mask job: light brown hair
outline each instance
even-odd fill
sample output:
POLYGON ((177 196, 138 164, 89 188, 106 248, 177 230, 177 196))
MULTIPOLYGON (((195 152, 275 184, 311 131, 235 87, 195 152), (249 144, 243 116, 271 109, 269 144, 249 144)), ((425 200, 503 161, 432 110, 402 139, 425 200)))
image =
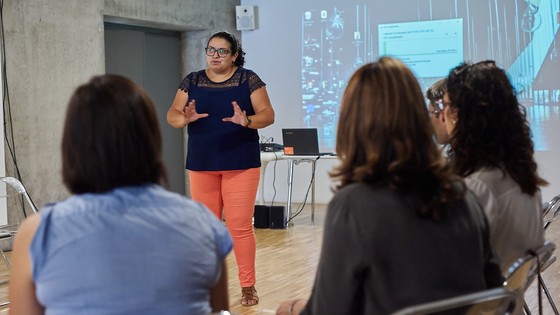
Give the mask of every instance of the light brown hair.
POLYGON ((388 57, 382 57, 376 62, 364 65, 353 74, 343 96, 337 132, 336 151, 342 162, 330 175, 340 181, 339 188, 354 182, 359 182, 375 185, 388 185, 390 189, 407 194, 412 202, 418 205, 420 215, 434 219, 442 217, 449 202, 461 198, 463 194, 463 188, 457 189, 458 178, 454 176, 446 164, 439 149, 432 139, 433 131, 421 89, 413 73, 399 60, 388 57))

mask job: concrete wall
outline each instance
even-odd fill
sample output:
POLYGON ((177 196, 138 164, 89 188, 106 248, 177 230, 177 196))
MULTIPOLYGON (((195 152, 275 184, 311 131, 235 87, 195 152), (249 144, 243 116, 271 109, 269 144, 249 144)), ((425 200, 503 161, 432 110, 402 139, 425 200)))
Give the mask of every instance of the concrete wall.
MULTIPOLYGON (((239 36, 235 26, 235 6, 239 4, 239 0, 92 0, 85 1, 64 0, 4 0, 3 22, 5 37, 6 67, 11 117, 5 116, 6 125, 12 124, 13 134, 9 131, 6 136, 14 138, 14 149, 21 178, 37 206, 41 207, 44 203, 60 200, 69 195, 62 183, 61 172, 60 145, 66 105, 73 90, 91 77, 105 72, 104 55, 104 21, 171 30, 182 31, 182 61, 184 74, 206 67, 203 51, 208 36, 216 31, 227 30, 239 36)), ((17 172, 8 148, 6 148, 6 171, 8 176, 16 176, 17 172)))

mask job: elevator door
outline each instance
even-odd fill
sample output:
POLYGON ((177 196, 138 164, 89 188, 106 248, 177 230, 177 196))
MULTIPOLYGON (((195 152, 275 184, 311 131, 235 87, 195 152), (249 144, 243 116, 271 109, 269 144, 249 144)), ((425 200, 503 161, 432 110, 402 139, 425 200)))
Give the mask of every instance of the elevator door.
POLYGON ((167 170, 168 178, 168 189, 185 195, 185 182, 183 133, 182 129, 176 129, 167 124, 166 113, 173 100, 179 85, 181 78, 180 45, 180 34, 176 32, 165 31, 147 28, 142 28, 110 23, 105 23, 105 51, 106 73, 117 74, 130 78, 146 90, 156 105, 158 118, 163 140, 163 160, 167 170))

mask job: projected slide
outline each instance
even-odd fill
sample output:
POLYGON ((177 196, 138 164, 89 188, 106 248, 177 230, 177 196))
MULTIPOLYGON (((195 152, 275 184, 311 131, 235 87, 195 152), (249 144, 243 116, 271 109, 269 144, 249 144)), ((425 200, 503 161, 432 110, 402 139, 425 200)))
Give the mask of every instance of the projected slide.
POLYGON ((330 151, 334 148, 338 115, 339 103, 348 79, 355 69, 364 64, 364 60, 371 58, 371 51, 362 39, 360 16, 362 7, 347 6, 343 7, 333 7, 328 9, 312 9, 304 12, 303 21, 302 70, 302 81, 303 123, 305 127, 314 127, 318 128, 320 147, 330 151), (356 14, 350 19, 354 22, 350 25, 346 20, 345 14, 350 10, 356 14))
POLYGON ((390 56, 398 58, 408 65, 417 77, 439 77, 446 76, 451 68, 463 61, 463 28, 462 19, 451 19, 447 20, 425 21, 403 23, 383 24, 378 25, 378 38, 379 56, 390 56))
POLYGON ((558 136, 560 132, 560 31, 556 16, 560 9, 559 0, 461 0, 451 1, 409 0, 376 1, 368 0, 344 1, 309 1, 302 5, 301 18, 301 124, 305 127, 318 127, 321 149, 327 151, 334 149, 340 99, 350 75, 359 67, 386 54, 403 60, 415 73, 424 92, 435 81, 447 75, 451 69, 463 61, 474 62, 492 59, 506 70, 518 94, 519 100, 526 110, 531 127, 536 150, 549 150, 560 151, 558 136))

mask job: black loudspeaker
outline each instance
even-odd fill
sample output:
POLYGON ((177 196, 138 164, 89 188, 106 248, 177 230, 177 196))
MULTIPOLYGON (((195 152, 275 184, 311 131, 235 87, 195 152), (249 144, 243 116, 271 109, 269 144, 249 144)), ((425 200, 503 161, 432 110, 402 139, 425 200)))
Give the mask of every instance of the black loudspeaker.
POLYGON ((286 228, 285 206, 273 206, 255 205, 254 212, 254 222, 253 224, 255 228, 263 228, 282 229, 286 228))
POLYGON ((269 212, 269 223, 271 229, 284 229, 286 228, 286 224, 285 207, 283 206, 271 206, 269 212))
POLYGON ((269 206, 259 205, 255 205, 254 212, 254 227, 257 228, 269 228, 270 226, 270 213, 269 206))

